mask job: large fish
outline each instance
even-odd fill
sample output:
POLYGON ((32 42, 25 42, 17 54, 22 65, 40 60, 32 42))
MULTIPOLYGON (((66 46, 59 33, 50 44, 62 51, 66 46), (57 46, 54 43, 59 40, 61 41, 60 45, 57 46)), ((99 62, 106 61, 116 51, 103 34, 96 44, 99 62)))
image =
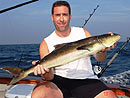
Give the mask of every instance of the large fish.
POLYGON ((11 85, 14 84, 25 77, 29 74, 34 72, 34 67, 38 65, 38 64, 42 66, 43 65, 48 68, 56 67, 57 66, 61 66, 68 63, 81 58, 85 56, 91 55, 96 53, 107 47, 109 47, 111 46, 120 39, 120 35, 118 34, 102 34, 104 35, 95 36, 83 39, 73 42, 60 44, 55 46, 56 49, 39 61, 37 64, 30 67, 26 69, 23 69, 15 67, 6 67, 0 68, 1 69, 7 71, 13 75, 14 76, 12 80, 9 84, 11 85))

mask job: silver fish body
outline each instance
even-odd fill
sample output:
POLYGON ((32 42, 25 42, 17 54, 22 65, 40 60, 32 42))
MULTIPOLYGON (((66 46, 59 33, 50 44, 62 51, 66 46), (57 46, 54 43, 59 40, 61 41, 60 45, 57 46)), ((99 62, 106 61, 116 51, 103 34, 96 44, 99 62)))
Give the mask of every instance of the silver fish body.
POLYGON ((5 70, 9 72, 14 75, 14 77, 10 83, 10 85, 14 84, 25 77, 29 74, 34 72, 34 67, 38 64, 42 66, 43 65, 48 68, 50 68, 58 66, 63 66, 63 65, 76 60, 89 55, 92 55, 98 52, 107 47, 109 47, 111 46, 120 39, 120 35, 118 34, 105 34, 103 35, 95 36, 83 39, 73 42, 60 44, 61 45, 55 45, 56 49, 42 59, 34 66, 32 66, 26 69, 14 68, 10 67, 6 67, 0 68, 0 69, 5 70))

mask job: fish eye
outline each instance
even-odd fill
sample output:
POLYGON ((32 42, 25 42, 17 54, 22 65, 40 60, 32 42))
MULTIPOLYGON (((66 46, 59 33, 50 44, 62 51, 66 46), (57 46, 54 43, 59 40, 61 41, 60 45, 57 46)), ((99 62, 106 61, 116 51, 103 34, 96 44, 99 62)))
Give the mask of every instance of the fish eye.
POLYGON ((115 35, 112 33, 110 33, 110 36, 115 35))

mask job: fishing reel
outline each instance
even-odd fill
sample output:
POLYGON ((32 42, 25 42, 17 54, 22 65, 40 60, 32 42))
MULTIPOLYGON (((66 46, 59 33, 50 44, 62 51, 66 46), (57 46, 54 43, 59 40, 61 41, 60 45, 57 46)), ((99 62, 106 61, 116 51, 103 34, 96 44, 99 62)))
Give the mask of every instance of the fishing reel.
POLYGON ((97 75, 100 73, 101 73, 102 69, 100 65, 100 62, 98 62, 97 65, 96 64, 93 68, 94 73, 97 75))

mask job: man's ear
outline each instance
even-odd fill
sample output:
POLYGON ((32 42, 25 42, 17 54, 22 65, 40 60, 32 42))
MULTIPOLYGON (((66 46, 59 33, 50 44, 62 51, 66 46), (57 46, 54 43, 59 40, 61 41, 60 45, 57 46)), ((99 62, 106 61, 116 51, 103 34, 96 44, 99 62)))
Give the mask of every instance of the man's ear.
POLYGON ((51 19, 53 22, 53 15, 51 15, 51 19))
POLYGON ((70 16, 70 21, 71 19, 71 14, 70 16))

